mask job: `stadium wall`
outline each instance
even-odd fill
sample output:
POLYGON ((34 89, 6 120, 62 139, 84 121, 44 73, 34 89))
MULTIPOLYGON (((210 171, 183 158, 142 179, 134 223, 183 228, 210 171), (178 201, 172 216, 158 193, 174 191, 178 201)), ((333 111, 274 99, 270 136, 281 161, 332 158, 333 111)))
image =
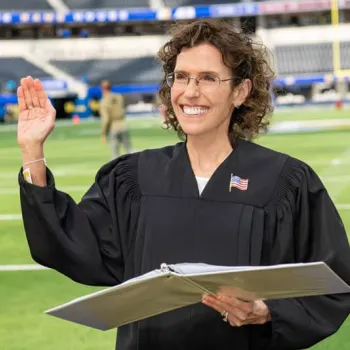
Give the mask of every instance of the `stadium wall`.
MULTIPOLYGON (((36 55, 42 59, 49 60, 53 59, 58 60, 73 60, 119 58, 128 58, 150 56, 155 55, 161 45, 165 43, 168 37, 164 35, 149 35, 138 37, 114 37, 92 38, 56 39, 44 40, 6 40, 0 41, 0 57, 23 57, 24 52, 36 55)), ((303 44, 328 43, 335 41, 350 42, 350 24, 342 24, 338 27, 332 26, 318 26, 295 28, 296 27, 272 29, 265 29, 259 28, 256 34, 259 39, 272 50, 279 45, 299 45, 303 44)))
POLYGON ((115 37, 93 38, 60 39, 38 40, 20 40, 16 41, 10 40, 6 40, 0 41, 0 57, 23 57, 27 53, 38 56, 43 60, 62 60, 66 59, 73 60, 96 59, 121 58, 131 58, 136 57, 151 56, 155 55, 158 50, 167 40, 167 36, 163 35, 135 37, 115 37))
POLYGON ((350 24, 339 24, 339 26, 325 25, 320 26, 298 27, 293 27, 269 29, 258 28, 256 34, 270 49, 274 49, 277 45, 295 45, 306 44, 327 43, 331 43, 334 41, 350 42, 350 24))

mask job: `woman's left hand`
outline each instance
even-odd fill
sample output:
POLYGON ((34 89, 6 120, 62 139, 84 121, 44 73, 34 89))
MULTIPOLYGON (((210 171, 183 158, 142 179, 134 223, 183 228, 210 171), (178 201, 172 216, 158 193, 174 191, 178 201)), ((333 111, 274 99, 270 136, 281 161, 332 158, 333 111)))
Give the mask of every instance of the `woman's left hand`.
POLYGON ((204 295, 202 299, 203 303, 208 306, 220 313, 224 321, 228 322, 231 326, 238 327, 245 325, 252 324, 265 324, 271 320, 271 316, 268 308, 266 304, 262 301, 247 302, 239 300, 235 298, 225 295, 220 294, 216 296, 204 295))

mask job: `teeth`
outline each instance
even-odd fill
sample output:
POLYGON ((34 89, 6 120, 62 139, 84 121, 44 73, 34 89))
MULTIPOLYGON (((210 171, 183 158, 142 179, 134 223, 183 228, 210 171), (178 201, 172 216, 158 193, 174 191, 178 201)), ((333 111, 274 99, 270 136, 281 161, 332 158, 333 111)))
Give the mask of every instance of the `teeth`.
POLYGON ((208 108, 198 107, 192 107, 184 106, 183 109, 184 113, 190 115, 196 115, 204 113, 208 111, 208 108))

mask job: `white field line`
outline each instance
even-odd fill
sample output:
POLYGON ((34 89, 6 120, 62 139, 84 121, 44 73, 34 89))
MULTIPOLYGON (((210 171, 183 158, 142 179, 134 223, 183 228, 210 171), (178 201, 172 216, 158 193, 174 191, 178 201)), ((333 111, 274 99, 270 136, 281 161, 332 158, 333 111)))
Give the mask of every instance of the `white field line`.
POLYGON ((0 221, 15 221, 22 220, 22 215, 20 214, 0 214, 0 221))
POLYGON ((340 204, 338 205, 335 206, 340 210, 350 210, 350 204, 340 204))
MULTIPOLYGON (((150 112, 145 114, 135 115, 131 115, 127 114, 127 120, 130 124, 130 126, 137 128, 143 128, 145 124, 146 129, 150 123, 157 125, 157 123, 161 126, 161 119, 158 114, 155 110, 155 113, 150 112), (142 121, 142 123, 139 122, 142 121)), ((0 129, 0 133, 3 132, 11 132, 17 130, 17 124, 10 124, 6 125, 2 125, 0 129)), ((71 120, 58 120, 55 124, 55 128, 64 127, 72 127, 73 125, 71 120)), ((89 124, 96 124, 96 126, 100 126, 100 119, 90 118, 87 120, 83 120, 80 125, 89 124)))
POLYGON ((21 265, 0 265, 0 271, 25 271, 44 270, 49 270, 49 269, 41 265, 35 264, 23 264, 21 265))
POLYGON ((327 188, 329 184, 333 187, 329 190, 330 196, 331 194, 332 199, 336 201, 336 199, 346 188, 350 183, 350 177, 345 175, 346 176, 339 175, 340 172, 348 172, 348 167, 346 163, 350 157, 350 147, 337 157, 333 158, 330 162, 328 167, 322 171, 319 175, 322 181, 326 182, 327 188), (338 182, 336 186, 333 185, 333 180, 338 178, 338 182))
POLYGON ((309 165, 312 166, 317 166, 328 165, 331 163, 335 165, 341 165, 345 164, 350 165, 350 159, 340 159, 337 158, 333 159, 331 161, 322 159, 312 160, 305 160, 304 162, 309 165))

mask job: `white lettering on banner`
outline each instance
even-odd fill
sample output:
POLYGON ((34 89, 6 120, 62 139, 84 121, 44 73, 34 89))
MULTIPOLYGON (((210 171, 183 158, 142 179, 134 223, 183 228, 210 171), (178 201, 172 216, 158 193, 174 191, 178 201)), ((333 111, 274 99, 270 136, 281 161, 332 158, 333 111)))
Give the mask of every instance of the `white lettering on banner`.
POLYGON ((95 18, 95 13, 93 11, 89 11, 85 13, 85 21, 88 22, 94 22, 95 18))
POLYGON ((175 10, 174 15, 174 19, 183 20, 187 19, 191 19, 195 18, 196 14, 196 12, 195 7, 191 6, 186 6, 188 7, 180 7, 175 10))
POLYGON ((129 16, 129 14, 127 10, 123 10, 119 11, 119 19, 122 21, 127 21, 129 16))
POLYGON ((107 12, 103 11, 98 11, 96 17, 99 22, 105 22, 107 19, 107 12))
POLYGON ((74 12, 73 15, 73 20, 76 22, 82 22, 83 20, 83 13, 81 12, 74 12))
POLYGON ((111 10, 110 12, 109 10, 107 16, 108 20, 112 22, 117 21, 118 17, 118 12, 115 10, 111 10))

